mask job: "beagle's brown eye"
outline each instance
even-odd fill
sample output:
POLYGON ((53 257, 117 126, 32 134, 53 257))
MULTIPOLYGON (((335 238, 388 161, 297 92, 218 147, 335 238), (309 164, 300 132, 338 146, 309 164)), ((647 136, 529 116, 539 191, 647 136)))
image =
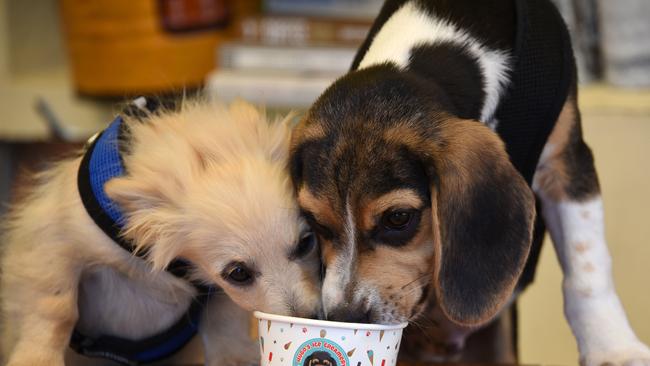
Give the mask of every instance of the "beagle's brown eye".
POLYGON ((415 209, 397 208, 384 212, 371 232, 370 235, 372 239, 380 243, 393 246, 399 246, 408 244, 413 237, 417 233, 422 214, 421 209, 415 209))
POLYGON ((228 281, 235 285, 240 286, 245 286, 250 284, 253 282, 254 278, 253 274, 251 270, 247 268, 245 264, 240 262, 233 262, 225 268, 221 275, 228 281))
POLYGON ((403 211, 390 211, 385 213, 382 218, 382 222, 383 226, 391 230, 401 231, 407 228, 413 216, 413 213, 408 211, 403 211))

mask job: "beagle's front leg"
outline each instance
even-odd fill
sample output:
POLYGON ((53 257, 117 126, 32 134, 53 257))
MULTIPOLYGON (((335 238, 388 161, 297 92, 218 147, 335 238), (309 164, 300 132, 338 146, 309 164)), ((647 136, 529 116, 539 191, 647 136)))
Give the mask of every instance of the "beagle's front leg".
POLYGON ((628 321, 620 301, 615 291, 611 269, 611 260, 605 239, 604 229, 603 206, 591 152, 582 139, 579 113, 574 92, 565 105, 543 152, 534 177, 533 189, 541 200, 543 217, 550 232, 563 273, 564 312, 579 346, 581 366, 623 366, 650 365, 650 350, 637 338, 628 321))

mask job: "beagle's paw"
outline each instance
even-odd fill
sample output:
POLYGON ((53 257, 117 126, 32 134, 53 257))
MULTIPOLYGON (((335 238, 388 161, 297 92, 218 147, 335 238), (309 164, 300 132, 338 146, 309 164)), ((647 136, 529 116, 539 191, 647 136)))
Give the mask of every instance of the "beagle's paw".
MULTIPOLYGON (((612 287, 601 288, 598 294, 581 294, 576 284, 565 280, 563 285, 565 301, 565 315, 576 337, 580 354, 580 365, 585 366, 650 366, 650 348, 639 340, 628 321, 620 301, 612 287)), ((591 288, 596 288, 594 284, 590 284, 591 288)))
POLYGON ((650 366, 650 350, 647 346, 640 342, 636 343, 627 348, 615 349, 604 351, 593 352, 582 357, 581 356, 580 366, 650 366))

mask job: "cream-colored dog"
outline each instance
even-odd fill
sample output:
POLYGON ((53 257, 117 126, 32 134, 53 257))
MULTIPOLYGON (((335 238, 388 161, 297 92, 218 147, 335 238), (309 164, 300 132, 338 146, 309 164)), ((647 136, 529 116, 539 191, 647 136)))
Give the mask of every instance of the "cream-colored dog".
POLYGON ((204 309, 198 331, 204 343, 206 365, 240 364, 258 361, 258 348, 248 337, 248 311, 254 309, 272 313, 310 316, 319 306, 319 278, 318 251, 308 227, 300 217, 286 170, 289 136, 288 119, 269 124, 264 115, 248 104, 237 102, 227 107, 215 102, 185 102, 179 110, 148 114, 144 120, 124 117, 129 132, 123 140, 122 159, 127 174, 110 180, 103 186, 107 196, 119 205, 126 219, 120 235, 133 244, 142 257, 135 256, 115 243, 92 221, 80 199, 77 178, 81 157, 63 161, 37 176, 38 184, 23 202, 13 207, 7 219, 3 241, 1 294, 3 319, 2 353, 9 365, 61 365, 74 328, 87 336, 107 335, 136 340, 152 336, 168 328, 184 315, 198 291, 189 281, 170 274, 165 268, 175 259, 182 258, 191 264, 189 275, 194 282, 217 285, 226 295, 214 295, 204 309))

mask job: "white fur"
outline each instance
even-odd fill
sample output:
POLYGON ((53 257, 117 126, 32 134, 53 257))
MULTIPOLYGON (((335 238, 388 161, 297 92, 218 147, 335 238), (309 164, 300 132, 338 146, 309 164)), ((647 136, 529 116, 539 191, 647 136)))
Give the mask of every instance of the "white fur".
POLYGON ((327 273, 322 285, 322 295, 323 311, 325 316, 343 302, 345 298, 345 291, 349 284, 355 259, 356 247, 355 239, 356 237, 356 232, 354 215, 351 209, 349 202, 346 202, 346 221, 344 229, 346 241, 344 250, 335 259, 332 265, 328 268, 327 273))
POLYGON ((147 102, 146 98, 144 97, 139 97, 132 101, 132 105, 133 104, 138 108, 143 111, 147 112, 146 106, 147 102))
POLYGON ((322 292, 323 312, 326 318, 336 306, 344 301, 344 289, 341 285, 346 283, 347 271, 346 269, 350 263, 340 263, 345 261, 345 257, 339 256, 328 269, 328 272, 323 282, 322 287, 323 288, 322 292))
POLYGON ((193 293, 191 288, 186 288, 182 282, 173 281, 164 281, 160 274, 156 275, 149 271, 127 277, 122 275, 109 266, 103 265, 98 265, 87 269, 80 280, 78 297, 79 317, 77 328, 84 334, 90 336, 97 336, 101 334, 114 334, 133 339, 138 339, 157 332, 163 326, 167 327, 172 325, 188 307, 193 293), (148 313, 160 314, 156 322, 141 316, 148 313), (152 286, 152 282, 160 282, 159 286, 152 286), (152 297, 158 301, 151 301, 152 297))
POLYGON ((208 305, 200 331, 204 344, 207 365, 250 364, 259 360, 255 344, 246 337, 248 326, 246 310, 256 309, 281 314, 310 315, 319 308, 318 261, 315 251, 300 260, 291 260, 289 255, 307 228, 299 214, 286 170, 289 136, 288 119, 269 124, 264 115, 245 103, 234 103, 228 108, 218 103, 186 103, 180 111, 151 115, 145 123, 131 121, 129 153, 124 159, 128 176, 112 179, 105 186, 106 193, 121 206, 126 216, 125 236, 148 254, 146 261, 127 253, 111 240, 92 222, 82 205, 77 191, 76 178, 80 158, 63 161, 38 177, 39 183, 25 201, 11 210, 3 239, 1 297, 3 322, 2 353, 10 365, 62 365, 72 329, 76 324, 87 335, 110 334, 134 339, 149 336, 166 328, 183 314, 196 292, 192 285, 162 270, 177 256, 189 259, 195 266, 194 279, 220 286, 227 295, 216 298, 208 305), (256 282, 246 287, 235 286, 223 279, 221 273, 231 261, 240 261, 252 266, 257 273, 256 282))
POLYGON ((434 17, 417 8, 415 2, 407 2, 391 16, 376 35, 359 65, 359 69, 382 63, 391 62, 402 68, 406 68, 409 63, 411 51, 416 46, 446 43, 465 47, 479 62, 484 84, 483 89, 486 95, 479 119, 493 129, 497 128, 492 119, 502 94, 508 82, 509 60, 507 53, 499 50, 490 49, 448 20, 434 17))
MULTIPOLYGON (((581 357, 581 364, 587 366, 597 366, 608 364, 619 366, 637 365, 644 366, 650 365, 650 349, 638 340, 628 321, 615 289, 611 269, 611 260, 605 240, 603 206, 600 195, 582 202, 567 200, 555 201, 544 190, 536 179, 533 184, 533 188, 542 200, 542 214, 551 236, 564 275, 563 282, 564 306, 565 315, 576 338, 581 357)), ((553 153, 554 147, 550 142, 545 148, 541 158, 538 170, 543 169, 546 161, 553 153)))

